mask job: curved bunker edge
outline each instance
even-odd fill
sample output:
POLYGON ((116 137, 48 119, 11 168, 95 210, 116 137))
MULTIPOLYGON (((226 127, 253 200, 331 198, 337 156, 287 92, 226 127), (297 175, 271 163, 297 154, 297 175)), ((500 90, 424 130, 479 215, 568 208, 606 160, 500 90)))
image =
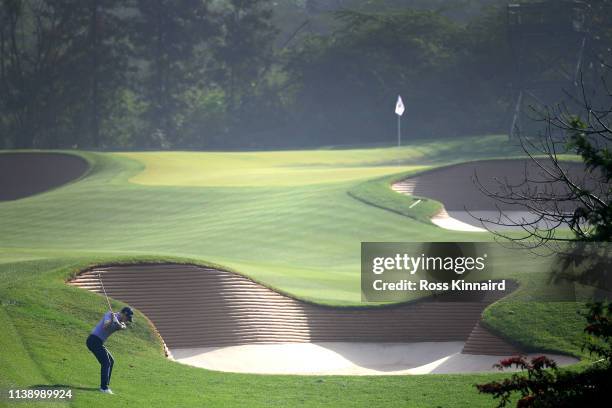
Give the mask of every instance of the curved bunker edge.
MULTIPOLYGON (((511 219, 520 220, 524 218, 529 221, 536 217, 521 206, 495 200, 487 196, 475 183, 473 177, 476 175, 482 188, 492 192, 496 192, 502 182, 518 186, 528 173, 530 180, 546 177, 541 169, 529 158, 516 158, 514 159, 494 159, 473 161, 453 164, 426 170, 393 183, 391 188, 398 193, 413 196, 429 198, 440 202, 443 206, 439 213, 430 218, 432 223, 444 229, 469 232, 484 232, 491 230, 511 229, 514 227, 497 225, 487 221, 484 225, 477 219, 497 221, 501 210, 511 219)), ((576 162, 563 162, 570 177, 577 177, 584 172, 584 164, 576 162)), ((555 189, 563 188, 563 185, 556 185, 555 189)), ((545 164, 547 160, 541 160, 545 164)))
POLYGON ((83 158, 77 155, 60 152, 1 152, 0 157, 0 202, 16 200, 28 197, 55 189, 78 179, 87 173, 91 165, 83 158))
MULTIPOLYGON (((480 324, 483 310, 515 289, 517 285, 512 282, 505 292, 459 302, 443 295, 433 298, 425 298, 401 304, 375 306, 333 307, 306 302, 279 293, 239 274, 218 269, 187 264, 133 264, 93 267, 78 274, 69 284, 101 294, 100 275, 109 296, 129 304, 140 310, 152 323, 168 350, 168 355, 181 362, 201 367, 223 371, 277 374, 348 374, 352 375, 409 374, 489 371, 501 356, 515 355, 521 352, 519 348, 492 333, 480 324)), ((565 356, 553 356, 562 364, 571 364, 579 360, 565 356)))

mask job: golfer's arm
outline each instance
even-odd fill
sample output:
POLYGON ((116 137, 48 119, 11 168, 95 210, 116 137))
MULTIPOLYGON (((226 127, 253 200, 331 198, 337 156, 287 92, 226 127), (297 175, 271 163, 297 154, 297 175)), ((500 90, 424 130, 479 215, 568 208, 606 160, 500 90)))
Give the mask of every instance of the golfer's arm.
POLYGON ((116 323, 118 323, 118 321, 116 321, 116 317, 113 315, 111 315, 110 318, 106 319, 105 320, 103 325, 104 329, 108 329, 111 326, 116 323))
POLYGON ((107 329, 111 326, 114 325, 116 326, 118 330, 122 330, 127 328, 127 326, 123 323, 118 321, 112 320, 108 320, 110 321, 105 321, 104 328, 107 329))

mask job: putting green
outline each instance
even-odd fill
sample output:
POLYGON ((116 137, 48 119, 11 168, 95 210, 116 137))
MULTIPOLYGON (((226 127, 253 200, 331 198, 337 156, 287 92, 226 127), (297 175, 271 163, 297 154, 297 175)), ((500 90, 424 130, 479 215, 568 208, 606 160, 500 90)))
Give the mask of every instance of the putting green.
POLYGON ((325 164, 325 162, 308 164, 300 161, 304 156, 293 152, 286 154, 236 153, 202 153, 162 152, 160 153, 123 153, 119 155, 137 160, 145 165, 145 170, 129 180, 134 183, 155 186, 201 186, 250 187, 273 186, 295 186, 356 180, 390 174, 403 170, 415 170, 425 168, 425 166, 358 166, 325 164), (296 161, 292 162, 293 157, 296 161))
POLYGON ((459 161, 490 154, 497 155, 515 150, 498 136, 485 137, 429 142, 423 141, 399 148, 387 148, 340 150, 324 150, 257 152, 158 152, 118 153, 119 156, 135 159, 144 165, 144 170, 129 179, 134 183, 152 186, 197 186, 230 187, 293 186, 360 180, 405 171, 425 168, 424 163, 459 161), (473 151, 469 152, 466 146, 473 146, 473 151))

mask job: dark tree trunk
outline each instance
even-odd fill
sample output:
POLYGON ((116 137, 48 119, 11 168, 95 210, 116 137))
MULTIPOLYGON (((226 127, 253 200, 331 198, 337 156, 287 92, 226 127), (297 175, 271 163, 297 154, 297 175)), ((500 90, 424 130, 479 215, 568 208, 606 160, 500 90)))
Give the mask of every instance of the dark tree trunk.
POLYGON ((163 6, 162 1, 158 1, 157 16, 157 31, 156 54, 155 58, 156 62, 156 94, 154 99, 156 104, 154 121, 156 129, 161 131, 164 136, 166 131, 165 94, 165 85, 164 87, 165 71, 164 44, 164 23, 163 6))
POLYGON ((98 28, 99 12, 98 14, 99 4, 99 0, 92 0, 91 27, 91 56, 92 60, 91 97, 91 123, 92 143, 94 147, 99 147, 100 143, 99 108, 99 100, 98 55, 98 36, 99 38, 98 28))

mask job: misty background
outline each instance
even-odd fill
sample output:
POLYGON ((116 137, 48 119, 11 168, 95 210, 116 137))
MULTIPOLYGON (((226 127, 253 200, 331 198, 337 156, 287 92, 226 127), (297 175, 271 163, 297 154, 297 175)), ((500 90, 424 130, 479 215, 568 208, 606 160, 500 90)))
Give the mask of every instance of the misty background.
POLYGON ((232 149, 291 148, 342 145, 394 144, 396 136, 395 100, 400 93, 407 108, 402 120, 403 140, 509 132, 515 111, 555 104, 579 89, 578 77, 597 88, 612 56, 612 13, 610 0, 566 1, 521 1, 519 14, 506 0, 0 0, 0 148, 172 149, 232 149))

